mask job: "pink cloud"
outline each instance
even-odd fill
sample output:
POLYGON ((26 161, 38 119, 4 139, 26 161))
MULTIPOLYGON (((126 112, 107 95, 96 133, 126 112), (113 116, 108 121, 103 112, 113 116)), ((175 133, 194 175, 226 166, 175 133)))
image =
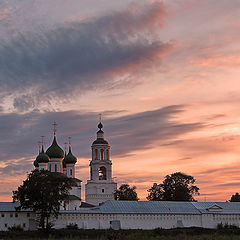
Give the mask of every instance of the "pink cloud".
POLYGON ((201 58, 197 58, 192 60, 193 63, 196 64, 201 67, 209 67, 213 68, 218 67, 228 67, 235 68, 240 66, 240 55, 226 54, 225 54, 217 53, 219 54, 215 54, 204 56, 201 58))

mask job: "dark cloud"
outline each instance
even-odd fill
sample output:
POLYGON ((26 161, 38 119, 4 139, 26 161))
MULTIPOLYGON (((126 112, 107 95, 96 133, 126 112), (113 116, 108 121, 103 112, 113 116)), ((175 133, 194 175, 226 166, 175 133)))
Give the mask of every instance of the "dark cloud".
POLYGON ((24 95, 14 98, 13 104, 14 108, 21 112, 25 111, 29 111, 27 110, 32 109, 36 107, 35 98, 29 95, 24 95))
POLYGON ((42 29, 37 32, 21 32, 7 40, 3 38, 0 44, 0 83, 2 92, 13 93, 17 91, 21 96, 14 97, 14 107, 20 111, 32 109, 41 101, 49 101, 49 96, 53 96, 61 99, 69 96, 75 92, 82 93, 88 90, 97 90, 101 85, 101 89, 105 89, 115 85, 120 86, 116 79, 122 78, 121 82, 134 80, 136 85, 136 79, 129 78, 130 74, 138 75, 143 71, 150 71, 155 67, 159 67, 163 55, 172 48, 172 43, 163 43, 155 35, 155 30, 162 26, 164 17, 166 15, 164 6, 160 3, 153 3, 139 9, 127 9, 126 11, 118 12, 105 16, 83 22, 77 22, 65 23, 50 30, 42 29))
MULTIPOLYGON (((37 142, 40 140, 40 136, 45 135, 45 146, 47 147, 51 144, 52 138, 52 125, 53 121, 57 121, 58 125, 57 137, 59 145, 63 148, 68 136, 72 137, 73 152, 78 157, 90 159, 91 153, 91 144, 96 139, 97 123, 97 113, 93 112, 84 113, 73 111, 68 111, 64 112, 50 112, 46 113, 34 112, 23 114, 12 113, 10 114, 2 114, 0 117, 0 130, 1 134, 0 145, 0 161, 5 163, 7 167, 1 168, 2 172, 26 171, 32 167, 32 163, 38 152, 37 142)), ((137 150, 147 149, 171 139, 181 136, 183 134, 199 129, 203 127, 203 123, 180 123, 173 118, 184 110, 184 106, 173 105, 152 111, 148 111, 140 113, 127 115, 120 117, 113 117, 115 112, 107 112, 108 117, 104 121, 105 138, 110 142, 112 149, 112 158, 119 156, 123 157, 137 150)))
POLYGON ((21 162, 15 163, 9 163, 6 167, 2 167, 0 168, 0 172, 1 176, 18 176, 23 174, 24 173, 30 172, 32 169, 32 163, 27 161, 25 160, 27 159, 22 159, 21 162))

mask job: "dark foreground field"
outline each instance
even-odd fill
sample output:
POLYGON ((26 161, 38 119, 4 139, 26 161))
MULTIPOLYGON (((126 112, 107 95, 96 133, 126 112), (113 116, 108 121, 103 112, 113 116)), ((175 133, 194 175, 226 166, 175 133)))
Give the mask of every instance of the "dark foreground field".
POLYGON ((40 231, 28 231, 26 232, 16 231, 0 232, 0 239, 19 239, 26 240, 35 239, 33 240, 42 239, 56 239, 61 240, 65 239, 84 240, 159 240, 222 240, 235 240, 240 239, 240 229, 219 229, 215 230, 196 228, 189 228, 187 229, 175 229, 165 230, 161 229, 149 230, 121 230, 117 231, 111 230, 76 230, 72 229, 52 230, 49 235, 40 231))

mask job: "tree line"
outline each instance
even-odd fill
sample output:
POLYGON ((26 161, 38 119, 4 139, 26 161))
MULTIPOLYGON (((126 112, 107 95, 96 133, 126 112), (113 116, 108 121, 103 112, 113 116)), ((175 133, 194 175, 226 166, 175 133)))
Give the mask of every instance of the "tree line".
MULTIPOLYGON (((164 180, 161 184, 154 183, 152 187, 147 190, 148 193, 147 200, 152 201, 197 201, 192 197, 195 195, 199 195, 199 188, 194 184, 196 180, 192 176, 179 172, 177 172, 169 175, 166 175, 164 180)), ((126 200, 135 201, 139 200, 136 190, 135 186, 131 187, 127 184, 122 184, 116 192, 115 195, 115 200, 126 200)))
MULTIPOLYGON (((53 216, 57 217, 59 213, 60 207, 68 203, 69 190, 76 185, 76 183, 73 178, 69 178, 65 175, 60 173, 50 172, 46 170, 33 170, 28 176, 21 186, 20 185, 16 191, 13 191, 13 202, 19 202, 20 204, 17 210, 26 209, 31 209, 40 216, 39 226, 43 229, 48 230, 51 228, 51 222, 49 222, 50 217, 53 216)), ((169 175, 166 175, 162 183, 153 183, 153 186, 147 190, 148 193, 147 200, 152 201, 196 201, 193 196, 199 195, 199 188, 195 185, 195 181, 194 177, 180 172, 176 172, 169 175)), ((114 195, 115 200, 119 200, 138 201, 139 199, 136 190, 136 186, 129 187, 131 186, 128 184, 122 184, 116 191, 114 195)), ((240 197, 239 192, 231 196, 230 202, 240 202, 240 197)))

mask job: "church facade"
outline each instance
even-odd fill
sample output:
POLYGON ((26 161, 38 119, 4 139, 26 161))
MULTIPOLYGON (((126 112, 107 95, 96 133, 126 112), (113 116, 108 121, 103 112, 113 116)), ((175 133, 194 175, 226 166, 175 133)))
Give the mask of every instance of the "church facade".
MULTIPOLYGON (((114 193, 117 188, 117 183, 114 182, 112 176, 112 162, 110 159, 110 146, 108 142, 104 139, 103 124, 99 121, 97 135, 97 139, 93 142, 91 147, 92 151, 92 158, 90 161, 90 178, 85 186, 85 198, 87 203, 94 206, 104 202, 108 200, 114 200, 114 193)), ((42 138, 41 151, 39 148, 39 154, 34 162, 35 169, 42 170, 42 169, 61 173, 66 174, 66 176, 74 179, 77 183, 77 187, 73 187, 70 193, 70 200, 67 206, 68 210, 79 210, 81 203, 81 181, 75 177, 75 164, 77 163, 77 159, 72 152, 70 138, 68 144, 68 154, 66 143, 65 146, 65 153, 62 149, 57 143, 56 134, 56 123, 54 123, 54 132, 53 141, 50 147, 44 153, 44 142, 42 138)))
MULTIPOLYGON (((110 150, 110 145, 104 137, 103 126, 101 122, 98 125, 97 138, 91 145, 90 176, 85 186, 85 203, 81 198, 81 180, 76 178, 75 173, 75 166, 77 162, 77 158, 73 155, 70 140, 65 148, 65 153, 57 143, 56 130, 56 124, 54 124, 54 132, 53 141, 50 147, 45 152, 44 149, 43 139, 39 150, 39 154, 34 162, 35 168, 39 170, 44 169, 53 172, 60 172, 75 180, 77 184, 70 191, 69 200, 69 204, 61 208, 59 217, 51 220, 55 228, 65 228, 69 225, 76 225, 80 228, 85 229, 106 229, 111 228, 116 229, 145 229, 164 228, 191 227, 216 228, 218 224, 225 224, 234 225, 240 227, 240 203, 236 202, 176 202, 154 201, 115 201, 114 196, 117 186, 112 177, 112 164, 110 150)), ((5 202, 0 202, 0 231, 7 231, 9 227, 16 226, 20 226, 25 230, 32 230, 37 229, 38 215, 31 210, 27 210, 15 211, 19 203, 5 202)))

